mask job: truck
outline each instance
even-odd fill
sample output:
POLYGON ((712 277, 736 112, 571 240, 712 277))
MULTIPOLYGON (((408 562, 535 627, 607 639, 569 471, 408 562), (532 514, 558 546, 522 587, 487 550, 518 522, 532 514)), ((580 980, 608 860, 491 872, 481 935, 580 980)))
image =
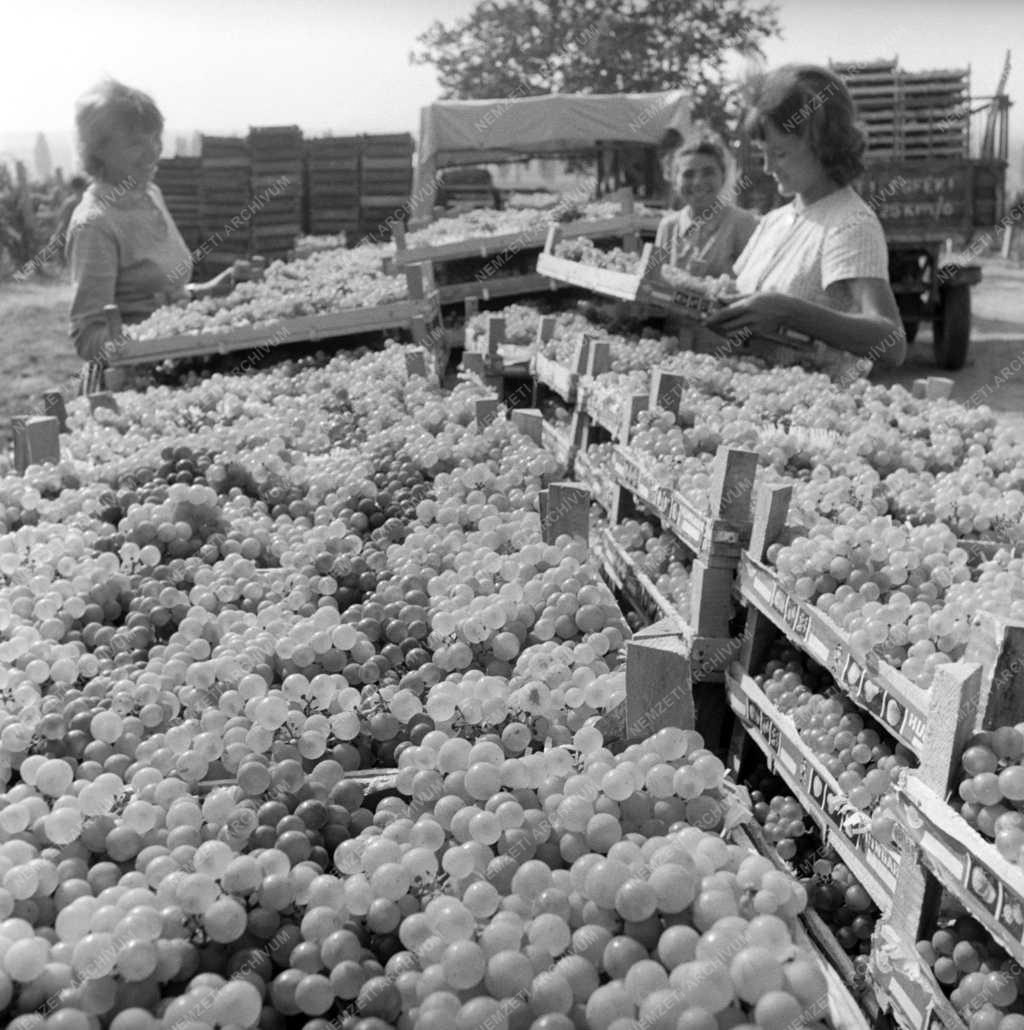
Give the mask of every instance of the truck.
MULTIPOLYGON (((864 201, 876 211, 885 232, 889 255, 889 277, 910 344, 914 342, 921 322, 931 322, 935 362, 943 370, 956 370, 964 366, 969 350, 971 326, 971 287, 981 282, 981 268, 972 261, 1004 214, 1008 140, 1007 125, 1010 102, 1005 92, 1010 65, 1009 52, 994 95, 971 96, 970 69, 909 72, 900 67, 897 59, 829 64, 851 92, 866 139, 865 172, 857 185, 864 201)), ((746 205, 766 210, 779 201, 772 181, 758 170, 749 142, 741 147, 742 164, 747 175, 746 205)))

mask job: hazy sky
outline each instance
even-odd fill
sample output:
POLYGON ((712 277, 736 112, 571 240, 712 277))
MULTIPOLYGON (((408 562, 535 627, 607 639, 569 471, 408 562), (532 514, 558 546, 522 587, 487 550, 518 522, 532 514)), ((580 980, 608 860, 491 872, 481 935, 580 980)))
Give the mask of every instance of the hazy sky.
MULTIPOLYGON (((0 0, 0 23, 8 27, 0 73, 0 133, 70 130, 74 98, 105 73, 152 92, 170 128, 241 133, 250 125, 298 124, 307 132, 418 131, 418 109, 438 96, 433 70, 407 62, 415 37, 435 19, 448 20, 472 9, 472 0, 23 0, 0 0)), ((897 56, 908 70, 972 66, 972 91, 990 94, 998 78, 1006 48, 1018 44, 1018 64, 1024 66, 1024 0, 780 0, 784 38, 767 44, 768 61, 868 59, 897 56)), ((1014 160, 1019 162, 1024 139, 1024 71, 1020 66, 1011 73, 1009 93, 1018 100, 1012 113, 1014 160)))

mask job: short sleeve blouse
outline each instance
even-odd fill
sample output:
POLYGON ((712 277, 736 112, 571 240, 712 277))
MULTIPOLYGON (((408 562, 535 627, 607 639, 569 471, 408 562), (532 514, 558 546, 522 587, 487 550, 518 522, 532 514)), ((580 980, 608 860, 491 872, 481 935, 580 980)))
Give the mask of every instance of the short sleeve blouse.
POLYGON ((737 287, 740 293, 775 291, 803 299, 840 312, 852 310, 852 296, 841 285, 844 280, 859 278, 888 279, 888 252, 882 227, 876 215, 850 186, 840 188, 809 205, 804 206, 795 201, 769 213, 763 218, 736 263, 737 287))

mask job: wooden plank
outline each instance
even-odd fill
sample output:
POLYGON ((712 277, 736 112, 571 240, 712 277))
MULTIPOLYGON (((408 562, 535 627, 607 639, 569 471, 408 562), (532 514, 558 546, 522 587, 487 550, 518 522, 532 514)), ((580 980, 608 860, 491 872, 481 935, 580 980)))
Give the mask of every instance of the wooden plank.
POLYGON ((546 543, 554 543, 562 534, 586 541, 589 541, 589 524, 590 496, 588 492, 577 484, 566 482, 551 483, 547 492, 547 509, 542 518, 542 537, 546 543))
POLYGON ((635 301, 641 280, 638 275, 584 264, 580 262, 558 257, 545 251, 537 258, 537 272, 555 280, 621 300, 635 301))
POLYGON ((60 434, 68 431, 67 414, 64 395, 63 391, 45 391, 43 395, 43 408, 46 415, 57 419, 60 434))
POLYGON ((496 398, 484 398, 478 399, 474 402, 474 421, 479 428, 484 428, 492 422, 496 420, 501 409, 501 402, 496 398))
POLYGON ((88 395, 91 410, 94 412, 100 408, 104 408, 119 414, 120 409, 115 396, 111 393, 107 391, 99 391, 88 395))
POLYGON ((14 416, 12 420, 12 429, 14 448, 14 464, 17 471, 22 474, 30 465, 56 464, 60 462, 59 424, 57 418, 49 416, 14 416))
POLYGON ((546 450, 554 455, 567 471, 573 465, 573 449, 569 432, 558 429, 546 420, 542 426, 542 443, 546 450))
POLYGON ((682 637, 669 636, 656 639, 634 639, 626 644, 626 739, 645 738, 658 730, 670 726, 692 730, 695 725, 695 711, 690 673, 689 649, 682 637))
POLYGON ((751 520, 751 498, 758 466, 758 453, 721 446, 717 451, 713 466, 710 500, 710 510, 713 516, 726 520, 736 525, 749 527, 751 520))
POLYGON ((497 298, 523 296, 545 292, 551 292, 564 287, 545 276, 532 274, 498 276, 486 279, 454 284, 443 284, 437 287, 441 303, 447 305, 457 303, 469 299, 480 299, 486 301, 497 298))
POLYGON ((554 360, 546 357, 542 354, 536 354, 531 362, 533 375, 537 381, 553 391, 567 403, 571 404, 576 401, 578 381, 578 373, 554 360))
POLYGON ((427 372, 426 367, 426 360, 425 353, 422 348, 409 348, 404 351, 404 360, 406 372, 408 376, 415 376, 426 377, 427 372))
POLYGON ((413 318, 432 315, 436 310, 436 298, 428 298, 422 301, 404 300, 367 308, 358 308, 326 314, 285 319, 263 325, 233 329, 219 333, 199 333, 144 340, 126 339, 108 362, 114 366, 129 364, 154 363, 167 359, 228 353, 265 346, 271 347, 364 333, 411 325, 413 318))
POLYGON ((513 409, 510 414, 511 423, 524 435, 528 437, 538 446, 542 446, 543 425, 544 421, 540 409, 513 409))
POLYGON ((690 617, 695 633, 703 636, 728 637, 731 614, 734 569, 710 567, 698 557, 693 563, 690 574, 690 617))
POLYGON ((791 485, 772 485, 764 484, 756 493, 750 540, 748 551, 757 561, 763 561, 768 547, 778 539, 780 532, 784 529, 793 490, 791 485))
MULTIPOLYGON (((425 244, 406 248, 395 257, 399 264, 428 260, 439 262, 491 257, 511 251, 516 253, 542 248, 546 245, 551 226, 542 225, 513 232, 476 237, 436 244, 425 244)), ((569 223, 559 223, 559 240, 584 236, 594 239, 634 236, 641 231, 653 232, 657 229, 658 216, 625 214, 607 219, 581 220, 569 223)))
POLYGON ((1024 623, 1011 621, 980 611, 974 616, 964 656, 964 661, 981 664, 982 679, 976 725, 983 727, 993 727, 1024 722, 1024 623))
POLYGON ((664 371, 660 367, 652 371, 649 404, 650 408, 659 408, 677 414, 681 399, 690 384, 685 376, 664 371))

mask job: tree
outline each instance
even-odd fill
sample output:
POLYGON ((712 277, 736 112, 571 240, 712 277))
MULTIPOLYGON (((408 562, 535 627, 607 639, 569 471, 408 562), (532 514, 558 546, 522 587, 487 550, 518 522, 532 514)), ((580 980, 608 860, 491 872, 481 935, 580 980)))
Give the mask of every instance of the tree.
POLYGON ((775 7, 770 2, 756 7, 748 0, 514 0, 481 0, 469 16, 447 26, 436 21, 419 38, 409 60, 416 64, 434 64, 445 99, 490 99, 564 92, 592 93, 647 92, 684 88, 694 94, 694 116, 726 131, 737 114, 738 95, 725 79, 724 68, 731 54, 760 57, 762 41, 779 33, 775 7))
POLYGON ((50 149, 45 135, 41 131, 37 136, 34 149, 34 162, 38 179, 44 183, 48 183, 53 173, 53 168, 50 149))

